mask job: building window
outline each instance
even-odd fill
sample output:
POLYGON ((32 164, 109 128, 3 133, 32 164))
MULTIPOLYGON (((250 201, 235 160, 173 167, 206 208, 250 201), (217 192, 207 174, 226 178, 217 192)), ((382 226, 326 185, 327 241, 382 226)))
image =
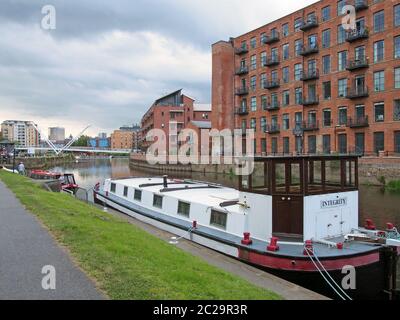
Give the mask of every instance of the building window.
POLYGON ((339 79, 338 82, 338 96, 341 97, 346 97, 347 95, 347 79, 339 79))
POLYGON ((302 64, 295 64, 295 79, 296 81, 300 81, 301 80, 302 72, 302 64))
POLYGON ((385 87, 385 78, 384 71, 377 71, 379 72, 374 72, 374 88, 375 92, 379 92, 384 91, 385 87))
POLYGON ((273 154, 277 154, 278 152, 278 141, 276 137, 273 137, 271 140, 271 151, 273 154))
POLYGON ((279 102, 278 104, 278 94, 276 93, 272 93, 271 96, 271 106, 275 107, 278 106, 279 102))
POLYGON ((375 118, 375 122, 383 122, 385 118, 384 107, 384 103, 376 103, 374 106, 375 118))
POLYGON ((331 33, 330 29, 329 29, 322 31, 322 47, 325 48, 329 48, 330 46, 331 37, 331 33))
POLYGON ((253 112, 257 111, 257 98, 255 97, 251 97, 250 108, 251 106, 251 111, 253 112))
POLYGON ((295 55, 296 57, 300 56, 301 50, 302 52, 303 41, 300 39, 296 40, 295 41, 295 55))
POLYGON ((254 70, 257 68, 257 59, 256 55, 252 55, 251 58, 251 69, 254 70))
POLYGON ((260 80, 261 88, 264 88, 265 85, 267 80, 267 76, 264 72, 262 75, 261 73, 260 80))
POLYGON ((395 89, 400 89, 400 66, 399 68, 395 68, 394 72, 395 74, 394 79, 395 83, 394 86, 395 84, 395 89))
POLYGON ((282 46, 282 50, 283 60, 288 60, 289 58, 289 44, 285 44, 282 46))
POLYGON ((261 138, 261 152, 264 154, 266 154, 267 150, 267 147, 266 138, 261 138))
POLYGON ((400 131, 395 131, 394 133, 395 153, 400 153, 400 131))
POLYGON ((163 197, 159 195, 154 195, 153 198, 153 207, 160 208, 161 210, 163 202, 163 197))
POLYGON ((323 67, 323 74, 329 74, 331 71, 331 56, 329 55, 325 56, 322 57, 323 67))
POLYGON ((190 203, 187 203, 182 201, 178 201, 178 207, 177 214, 182 216, 189 217, 190 215, 190 203))
POLYGON ((296 88, 295 89, 295 104, 302 104, 303 95, 302 94, 302 88, 300 87, 296 88))
POLYGON ((264 110, 266 110, 267 106, 267 97, 268 96, 265 95, 261 96, 261 108, 264 110))
POLYGON ((271 73, 271 80, 273 81, 277 81, 278 79, 278 72, 277 70, 273 70, 271 73))
POLYGON ((283 37, 287 37, 289 34, 289 23, 288 25, 287 23, 282 26, 282 31, 283 37))
POLYGON ((325 82, 323 82, 323 96, 324 100, 330 100, 331 98, 331 82, 329 81, 325 82))
POLYGON ((383 10, 378 12, 373 15, 374 29, 374 33, 384 31, 384 12, 383 10))
POLYGON ((345 107, 341 107, 340 109, 339 107, 338 120, 338 124, 341 125, 347 125, 347 108, 345 107))
POLYGON ((256 48, 257 41, 255 37, 253 37, 252 39, 251 37, 250 44, 250 45, 252 49, 256 48))
POLYGON ((337 40, 338 44, 341 44, 345 42, 346 40, 346 32, 342 25, 339 25, 338 27, 337 36, 337 40))
POLYGON ((310 136, 308 136, 308 153, 313 154, 315 154, 317 150, 316 149, 316 136, 314 135, 310 136))
POLYGON ((322 19, 323 22, 330 20, 331 16, 331 7, 329 6, 327 6, 323 8, 322 9, 321 13, 322 19))
POLYGON ((338 137, 339 149, 339 153, 344 154, 348 153, 347 152, 347 135, 345 134, 339 134, 338 137))
POLYGON ((294 31, 296 32, 300 31, 300 29, 302 25, 302 18, 297 18, 294 23, 294 31))
POLYGON ((142 199, 142 191, 137 189, 135 189, 134 194, 134 200, 139 201, 143 200, 142 199))
POLYGON ((376 63, 384 60, 384 40, 381 40, 374 43, 374 62, 376 63))
POLYGON ((282 119, 282 124, 283 130, 288 130, 290 129, 290 125, 289 114, 283 114, 282 119))
POLYGON ((337 4, 337 15, 340 16, 345 13, 343 11, 345 4, 346 6, 346 0, 339 0, 337 4))
POLYGON ((262 133, 266 132, 267 126, 267 121, 266 117, 261 117, 260 120, 260 126, 261 132, 264 132, 262 133))
POLYGON ((377 154, 381 151, 384 151, 385 147, 384 140, 384 132, 375 132, 374 135, 374 149, 377 154))
POLYGON ((227 223, 227 213, 225 212, 214 210, 212 208, 211 212, 210 225, 214 226, 219 228, 226 229, 227 223))
POLYGON ((282 103, 284 106, 288 106, 290 103, 290 94, 289 90, 285 90, 284 92, 283 90, 282 97, 282 103))
POLYGON ((395 5, 394 8, 394 26, 396 27, 400 26, 400 5, 395 5))
POLYGON ((338 71, 342 71, 346 69, 347 57, 347 51, 342 51, 338 53, 338 71))
POLYGON ((126 197, 128 196, 128 187, 126 186, 124 186, 123 196, 126 197))
POLYGON ((393 114, 393 120, 396 121, 400 121, 400 99, 396 99, 395 101, 394 99, 393 114))
POLYGON ((323 135, 323 153, 328 154, 332 153, 331 152, 331 139, 330 135, 323 135))
POLYGON ((113 193, 117 192, 116 191, 116 184, 115 183, 111 183, 110 191, 113 193))
POLYGON ((394 58, 400 58, 400 36, 398 36, 394 38, 394 58))
POLYGON ((260 56, 261 58, 261 64, 264 68, 266 66, 267 60, 267 54, 266 52, 262 52, 260 56))
POLYGON ((250 121, 250 128, 254 130, 255 133, 256 130, 256 119, 254 118, 253 117, 250 121))
POLYGON ((282 75, 283 81, 284 83, 288 83, 290 79, 289 78, 289 67, 284 67, 282 70, 282 75))
POLYGON ((256 90, 257 83, 257 79, 256 76, 252 76, 250 82, 251 90, 254 91, 256 90))
POLYGON ((323 110, 323 126, 326 127, 330 127, 331 125, 331 111, 330 109, 327 109, 323 110))

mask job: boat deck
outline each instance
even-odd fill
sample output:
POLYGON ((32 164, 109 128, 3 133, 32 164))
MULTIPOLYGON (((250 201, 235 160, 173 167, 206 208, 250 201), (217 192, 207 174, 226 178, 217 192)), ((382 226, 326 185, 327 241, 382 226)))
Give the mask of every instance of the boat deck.
MULTIPOLYGON (((185 191, 186 187, 191 188, 202 185, 207 186, 207 183, 181 183, 173 184, 174 180, 169 180, 169 188, 183 188, 184 190, 170 191, 166 195, 175 197, 185 201, 207 203, 211 206, 219 206, 222 202, 237 199, 239 198, 239 192, 234 189, 222 187, 218 188, 202 189, 195 189, 191 190, 190 194, 185 191)), ((117 196, 111 193, 107 195, 103 191, 98 191, 99 194, 125 208, 141 214, 147 217, 173 226, 185 230, 189 230, 192 226, 192 222, 161 213, 151 209, 136 204, 125 198, 117 196)), ((267 253, 268 242, 254 239, 252 244, 248 246, 240 244, 243 237, 198 224, 198 228, 193 233, 230 245, 240 248, 246 249, 250 249, 259 253, 267 253)), ((375 245, 356 242, 345 242, 343 251, 335 248, 331 248, 324 244, 314 243, 314 251, 317 256, 321 258, 343 257, 376 251, 380 248, 375 245)), ((147 190, 156 193, 162 193, 163 186, 161 178, 146 179, 140 178, 136 179, 117 180, 113 181, 128 186, 147 190), (156 184, 158 183, 162 185, 154 185, 142 186, 145 184, 156 184)), ((303 255, 303 243, 282 241, 278 243, 281 249, 276 252, 268 252, 269 254, 284 257, 308 258, 303 255)), ((239 213, 239 205, 229 206, 229 212, 235 211, 239 213)), ((331 242, 339 243, 344 241, 344 237, 328 240, 331 242)))

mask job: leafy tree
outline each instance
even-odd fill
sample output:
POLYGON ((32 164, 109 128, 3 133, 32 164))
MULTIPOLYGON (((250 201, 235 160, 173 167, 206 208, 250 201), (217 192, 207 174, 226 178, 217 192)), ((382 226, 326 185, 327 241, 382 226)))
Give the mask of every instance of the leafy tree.
POLYGON ((74 142, 72 146, 83 147, 87 147, 88 145, 88 144, 90 137, 85 135, 82 135, 78 140, 74 142))

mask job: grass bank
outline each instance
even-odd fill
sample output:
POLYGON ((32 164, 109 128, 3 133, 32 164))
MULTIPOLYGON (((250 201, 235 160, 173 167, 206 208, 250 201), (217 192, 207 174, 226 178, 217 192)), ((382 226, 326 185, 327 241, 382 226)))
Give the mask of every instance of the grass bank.
POLYGON ((400 180, 392 180, 386 184, 385 189, 391 192, 400 193, 400 180))
POLYGON ((65 194, 49 193, 26 178, 0 170, 0 178, 16 195, 20 201, 45 224, 59 242, 67 247, 82 269, 97 282, 100 287, 112 299, 221 299, 280 299, 278 295, 253 285, 238 277, 208 264, 204 261, 165 242, 147 233, 139 228, 100 210, 93 206, 80 202, 65 194))

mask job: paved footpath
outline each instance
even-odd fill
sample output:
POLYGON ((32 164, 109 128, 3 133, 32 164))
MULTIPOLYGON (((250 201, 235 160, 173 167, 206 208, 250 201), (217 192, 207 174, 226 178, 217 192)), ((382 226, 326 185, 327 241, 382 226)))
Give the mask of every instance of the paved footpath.
POLYGON ((29 300, 35 299, 44 300, 51 300, 55 299, 66 300, 84 299, 82 300, 106 299, 97 289, 93 282, 78 268, 74 264, 66 252, 60 247, 56 243, 45 228, 36 220, 32 214, 25 209, 11 191, 0 181, 0 300, 8 299, 12 300, 16 299, 29 300), (54 266, 56 274, 55 280, 56 290, 43 290, 42 285, 42 279, 47 275, 42 273, 42 268, 49 265, 54 266))

